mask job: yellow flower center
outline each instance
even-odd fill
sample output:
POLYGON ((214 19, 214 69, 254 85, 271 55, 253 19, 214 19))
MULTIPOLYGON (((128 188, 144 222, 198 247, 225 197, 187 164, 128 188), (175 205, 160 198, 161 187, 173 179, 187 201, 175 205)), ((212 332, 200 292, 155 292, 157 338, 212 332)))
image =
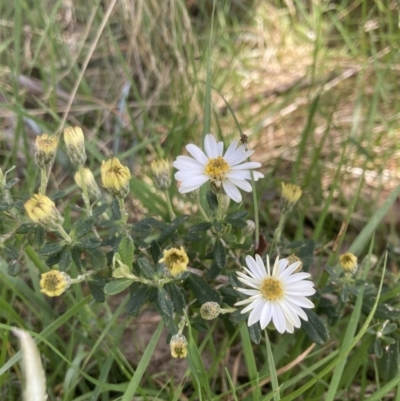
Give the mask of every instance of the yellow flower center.
POLYGON ((276 301, 282 298, 284 293, 282 285, 280 281, 273 278, 265 278, 261 284, 260 288, 260 292, 261 294, 266 300, 271 301, 276 301))
POLYGON ((219 156, 216 158, 209 159, 209 161, 205 168, 204 173, 210 177, 212 181, 220 181, 224 179, 226 175, 226 174, 229 170, 229 166, 222 156, 219 156))

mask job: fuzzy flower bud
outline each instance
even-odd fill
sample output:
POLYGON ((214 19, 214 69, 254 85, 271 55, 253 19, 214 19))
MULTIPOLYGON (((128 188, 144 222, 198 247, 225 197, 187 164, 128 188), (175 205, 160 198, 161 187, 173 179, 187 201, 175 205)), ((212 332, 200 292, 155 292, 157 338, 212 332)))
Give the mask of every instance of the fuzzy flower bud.
MULTIPOLYGON (((90 197, 94 199, 98 199, 102 196, 101 195, 100 189, 96 182, 94 177, 93 174, 90 169, 84 167, 83 172, 83 179, 87 189, 90 197)), ((74 176, 75 181, 78 186, 82 189, 83 189, 82 177, 81 176, 80 171, 77 171, 74 176)))
POLYGON ((84 137, 82 129, 79 127, 69 127, 64 130, 64 140, 66 144, 67 150, 68 155, 72 163, 77 166, 84 165, 87 157, 86 154, 84 142, 84 137))
POLYGON ((44 195, 36 194, 23 205, 29 218, 36 223, 38 223, 47 229, 54 231, 58 231, 60 227, 63 223, 64 219, 60 212, 56 209, 55 204, 51 199, 44 195))
POLYGON ((221 311, 221 307, 220 306, 217 302, 210 301, 203 304, 200 309, 200 313, 201 317, 205 320, 211 320, 215 319, 219 315, 221 311))
POLYGON ((42 135, 36 137, 36 149, 35 153, 34 158, 36 164, 39 168, 44 169, 48 167, 52 162, 54 158, 56 151, 58 143, 58 137, 55 135, 42 134, 42 135))
POLYGON ((159 260, 159 263, 164 263, 167 269, 170 276, 174 277, 178 276, 182 273, 187 270, 187 266, 189 261, 189 259, 183 247, 180 247, 180 249, 174 248, 167 249, 163 251, 163 258, 159 260))
POLYGON ((63 293, 68 289, 71 283, 71 278, 67 273, 56 270, 52 270, 48 272, 43 274, 42 274, 40 282, 41 292, 50 297, 60 296, 63 293))
POLYGON ((166 190, 170 187, 171 183, 170 172, 170 166, 167 160, 163 159, 152 161, 151 168, 153 174, 154 182, 157 188, 161 190, 166 190))
POLYGON ((339 260, 342 267, 345 272, 348 273, 354 274, 357 270, 358 266, 357 261, 357 257, 353 254, 349 252, 348 252, 339 256, 339 260))
POLYGON ((119 160, 115 157, 107 161, 102 161, 101 172, 102 184, 107 191, 114 196, 121 198, 124 198, 129 192, 129 182, 131 175, 129 168, 121 164, 119 160))
POLYGON ((302 270, 303 264, 300 258, 298 257, 294 254, 292 254, 286 258, 288 261, 288 266, 289 266, 294 263, 299 262, 301 262, 300 263, 296 270, 295 269, 295 273, 300 272, 302 270))
POLYGON ((282 182, 282 190, 280 202, 280 209, 282 213, 286 213, 290 212, 293 208, 294 206, 300 198, 302 194, 302 190, 299 186, 292 184, 286 184, 282 182))
POLYGON ((255 222, 252 220, 246 220, 246 226, 243 228, 242 233, 243 235, 247 237, 247 236, 251 236, 254 234, 255 228, 255 222))
POLYGON ((170 344, 171 354, 173 358, 185 358, 187 355, 187 341, 184 335, 180 334, 176 334, 171 337, 170 344))

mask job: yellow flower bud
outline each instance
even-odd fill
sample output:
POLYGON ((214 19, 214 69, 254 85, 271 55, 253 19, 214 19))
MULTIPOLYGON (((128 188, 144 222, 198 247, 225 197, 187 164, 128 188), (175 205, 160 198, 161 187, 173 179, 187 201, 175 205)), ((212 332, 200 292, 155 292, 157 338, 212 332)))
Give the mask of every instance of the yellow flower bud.
POLYGON ((152 162, 151 167, 154 179, 155 184, 159 190, 166 190, 170 187, 171 183, 170 172, 170 166, 167 160, 163 159, 159 159, 152 162))
POLYGON ((280 208, 283 213, 287 213, 287 212, 291 211, 294 206, 300 198, 302 194, 302 190, 299 186, 292 184, 286 184, 282 182, 282 190, 280 204, 280 208))
MULTIPOLYGON (((96 182, 94 177, 93 174, 90 169, 84 167, 83 172, 83 179, 89 194, 93 199, 98 199, 102 196, 101 195, 100 189, 96 182)), ((83 189, 82 177, 81 176, 80 171, 77 171, 74 176, 75 181, 78 186, 82 189, 83 189)))
POLYGON ((124 198, 129 192, 129 182, 131 175, 128 167, 122 165, 118 159, 115 157, 107 161, 102 161, 101 172, 102 183, 104 187, 108 192, 117 197, 124 198))
POLYGON ((178 276, 182 273, 187 270, 187 266, 189 261, 189 259, 183 247, 180 247, 180 249, 176 248, 171 248, 163 251, 163 258, 159 260, 159 263, 164 263, 167 269, 170 276, 174 277, 178 276))
POLYGON ((44 195, 36 194, 23 205, 29 218, 36 223, 40 224, 44 227, 50 230, 57 231, 63 223, 64 219, 60 212, 56 209, 55 204, 51 199, 44 195))
POLYGON ((42 274, 40 282, 41 292, 50 297, 60 296, 63 293, 68 289, 71 283, 71 278, 67 273, 56 270, 52 270, 48 272, 43 274, 42 274))
POLYGON ((354 274, 357 270, 358 266, 357 261, 357 257, 353 254, 349 252, 342 254, 339 257, 340 263, 344 271, 348 273, 354 274))
POLYGON ((67 152, 70 159, 73 164, 79 166, 84 165, 87 157, 86 154, 84 142, 84 137, 82 129, 79 127, 69 127, 64 130, 64 140, 66 144, 67 148, 67 152))
POLYGON ((211 320, 215 319, 219 315, 221 311, 221 307, 220 306, 217 302, 210 301, 203 304, 200 309, 200 313, 201 317, 205 320, 211 320))
POLYGON ((36 137, 36 149, 34 157, 36 165, 40 168, 44 169, 49 166, 52 162, 54 158, 56 151, 58 143, 58 137, 55 135, 42 134, 42 135, 36 137))
POLYGON ((180 334, 176 334, 171 337, 170 344, 171 354, 173 358, 185 358, 187 355, 187 341, 184 335, 180 334))

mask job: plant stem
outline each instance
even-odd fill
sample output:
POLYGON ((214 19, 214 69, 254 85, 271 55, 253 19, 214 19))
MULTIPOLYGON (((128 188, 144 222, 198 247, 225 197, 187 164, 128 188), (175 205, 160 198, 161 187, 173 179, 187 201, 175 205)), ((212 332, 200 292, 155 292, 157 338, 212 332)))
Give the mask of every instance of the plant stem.
POLYGON ((270 343, 267 331, 267 329, 264 330, 265 334, 266 346, 268 362, 269 371, 272 387, 274 394, 274 401, 279 401, 280 399, 279 385, 274 361, 270 343))
POLYGON ((280 240, 282 233, 286 217, 286 213, 282 213, 277 227, 274 233, 273 241, 270 250, 271 248, 271 252, 276 245, 277 254, 279 255, 279 248, 278 244, 280 240))
POLYGON ((171 221, 173 221, 175 218, 176 217, 174 212, 173 209, 172 203, 168 189, 164 191, 166 196, 167 202, 167 206, 171 221))
POLYGON ((41 184, 39 192, 39 194, 44 195, 45 195, 47 187, 48 181, 48 177, 47 170, 45 167, 44 169, 40 169, 41 173, 41 184))
POLYGON ((62 236, 68 244, 72 243, 72 240, 68 233, 64 230, 64 228, 60 225, 57 230, 62 236))
POLYGON ((117 197, 119 205, 121 215, 121 219, 124 225, 126 224, 128 219, 128 215, 126 211, 124 202, 124 198, 117 197))

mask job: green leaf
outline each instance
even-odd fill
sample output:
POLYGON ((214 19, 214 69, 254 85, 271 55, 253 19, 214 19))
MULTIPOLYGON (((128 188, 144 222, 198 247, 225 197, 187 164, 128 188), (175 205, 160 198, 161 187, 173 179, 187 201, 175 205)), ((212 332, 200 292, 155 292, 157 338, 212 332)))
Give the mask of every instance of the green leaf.
POLYGON ((388 346, 388 347, 383 354, 381 359, 377 361, 379 369, 378 370, 383 380, 387 382, 393 379, 399 375, 400 371, 400 362, 399 343, 395 342, 394 344, 388 346))
POLYGON ((80 240, 76 245, 82 249, 95 249, 99 247, 101 245, 102 241, 101 239, 94 237, 90 237, 92 238, 85 238, 80 240))
POLYGON ((2 201, 0 203, 0 212, 6 211, 12 208, 13 207, 13 203, 10 203, 2 201))
POLYGON ((206 275, 206 277, 208 280, 212 280, 214 279, 221 274, 222 270, 222 268, 217 264, 215 260, 214 260, 211 266, 206 275))
POLYGON ((55 254, 61 251, 65 245, 65 243, 63 242, 57 242, 55 243, 48 243, 39 250, 39 255, 43 256, 47 256, 55 254))
POLYGON ((248 327, 250 336, 252 342, 258 345, 260 343, 261 339, 261 334, 262 334, 259 322, 256 323, 248 327))
POLYGON ((137 259, 137 263, 140 270, 146 278, 152 279, 155 277, 156 273, 153 267, 147 258, 142 257, 137 259))
POLYGON ((152 231, 152 229, 151 225, 141 222, 138 223, 133 225, 132 226, 132 230, 139 232, 148 232, 152 231))
POLYGON ((66 246, 62 252, 59 260, 59 264, 60 270, 65 272, 69 267, 72 261, 72 258, 71 251, 70 247, 66 246))
POLYGON ((136 316, 139 312, 143 304, 147 301, 150 291, 150 287, 144 285, 140 283, 133 283, 130 288, 130 297, 127 304, 126 309, 127 314, 136 316))
POLYGON ((243 321, 247 318, 248 314, 242 314, 240 310, 237 310, 230 314, 229 319, 231 321, 234 323, 239 323, 243 321))
POLYGON ((209 206, 212 211, 216 211, 218 208, 218 202, 216 194, 210 190, 211 191, 208 191, 206 196, 207 200, 209 206))
POLYGON ((17 259, 13 259, 15 260, 12 260, 8 263, 7 272, 9 275, 14 277, 18 275, 20 273, 21 269, 21 264, 17 259))
POLYGON ((165 242, 172 236, 179 226, 185 222, 190 216, 188 215, 182 215, 171 222, 171 224, 166 227, 162 232, 157 240, 161 246, 164 242, 165 242))
POLYGON ((102 204, 95 208, 94 208, 92 212, 94 217, 97 217, 102 214, 107 210, 109 206, 106 204, 102 204))
POLYGON ((202 278, 191 273, 187 280, 187 281, 199 303, 202 304, 211 301, 217 302, 220 305, 222 300, 219 292, 212 287, 202 278))
POLYGON ((196 233, 205 232, 212 227, 213 224, 210 222, 204 222, 191 226, 188 230, 188 232, 193 234, 196 233))
POLYGON ((118 198, 113 198, 111 206, 112 215, 115 220, 121 220, 121 214, 118 200, 116 199, 118 198))
POLYGON ((25 224, 21 224, 16 231, 16 234, 27 234, 32 232, 36 230, 36 224, 30 223, 23 223, 25 224))
POLYGON ((9 245, 5 247, 4 248, 4 252, 7 257, 11 259, 17 259, 19 256, 19 250, 13 246, 9 245))
POLYGON ((119 279, 117 280, 113 280, 106 284, 104 288, 104 292, 108 295, 114 295, 119 293, 123 291, 131 285, 132 285, 133 281, 130 279, 119 279))
POLYGON ((118 248, 118 252, 120 256, 122 263, 126 265, 131 269, 133 264, 134 258, 134 253, 135 247, 132 239, 129 235, 128 237, 124 237, 120 242, 118 248))
POLYGON ((58 191, 54 194, 51 196, 50 197, 54 202, 65 197, 66 193, 67 192, 63 190, 59 190, 61 191, 58 191))
POLYGON ((35 241, 38 246, 42 246, 44 244, 45 240, 45 232, 44 228, 40 225, 36 225, 35 237, 35 241))
POLYGON ((106 257, 103 252, 99 249, 95 249, 91 250, 85 250, 88 255, 90 259, 93 269, 97 270, 101 270, 101 269, 106 267, 107 265, 107 261, 106 257))
POLYGON ((170 297, 167 291, 163 288, 159 288, 158 290, 157 299, 157 304, 159 309, 162 314, 168 316, 172 317, 174 311, 174 307, 170 297))
POLYGON ((154 240, 151 242, 150 251, 151 255, 153 260, 156 265, 161 258, 161 256, 162 250, 158 242, 154 240))
MULTIPOLYGON (((398 309, 394 309, 385 304, 378 304, 377 309, 376 307, 375 317, 379 319, 389 319, 391 320, 400 318, 400 310, 398 309)), ((362 307, 362 312, 367 315, 369 314, 374 304, 373 298, 369 298, 367 296, 364 300, 362 307)))
POLYGON ((80 248, 76 246, 73 246, 71 250, 71 255, 74 262, 79 271, 81 271, 83 267, 82 263, 81 254, 82 252, 80 248))
POLYGON ((182 314, 186 304, 184 296, 184 290, 180 287, 174 284, 169 283, 164 286, 164 287, 169 293, 173 303, 174 307, 175 310, 180 314, 182 314))
POLYGON ((90 217, 86 219, 78 219, 74 224, 72 228, 71 235, 73 237, 78 239, 90 232, 95 224, 95 219, 92 217, 90 217))
POLYGON ((109 282, 109 280, 103 277, 97 276, 92 276, 88 282, 89 288, 90 291, 93 297, 97 302, 102 303, 105 301, 105 296, 104 289, 105 285, 109 282))
POLYGON ((226 264, 226 252, 224 247, 221 241, 217 238, 214 245, 213 252, 214 256, 214 260, 220 269, 224 268, 226 264))
POLYGON ((302 320, 302 325, 301 326, 304 331, 309 338, 314 342, 321 345, 325 343, 328 339, 329 335, 328 331, 326 327, 322 321, 312 310, 308 309, 303 309, 307 316, 309 321, 302 320))

